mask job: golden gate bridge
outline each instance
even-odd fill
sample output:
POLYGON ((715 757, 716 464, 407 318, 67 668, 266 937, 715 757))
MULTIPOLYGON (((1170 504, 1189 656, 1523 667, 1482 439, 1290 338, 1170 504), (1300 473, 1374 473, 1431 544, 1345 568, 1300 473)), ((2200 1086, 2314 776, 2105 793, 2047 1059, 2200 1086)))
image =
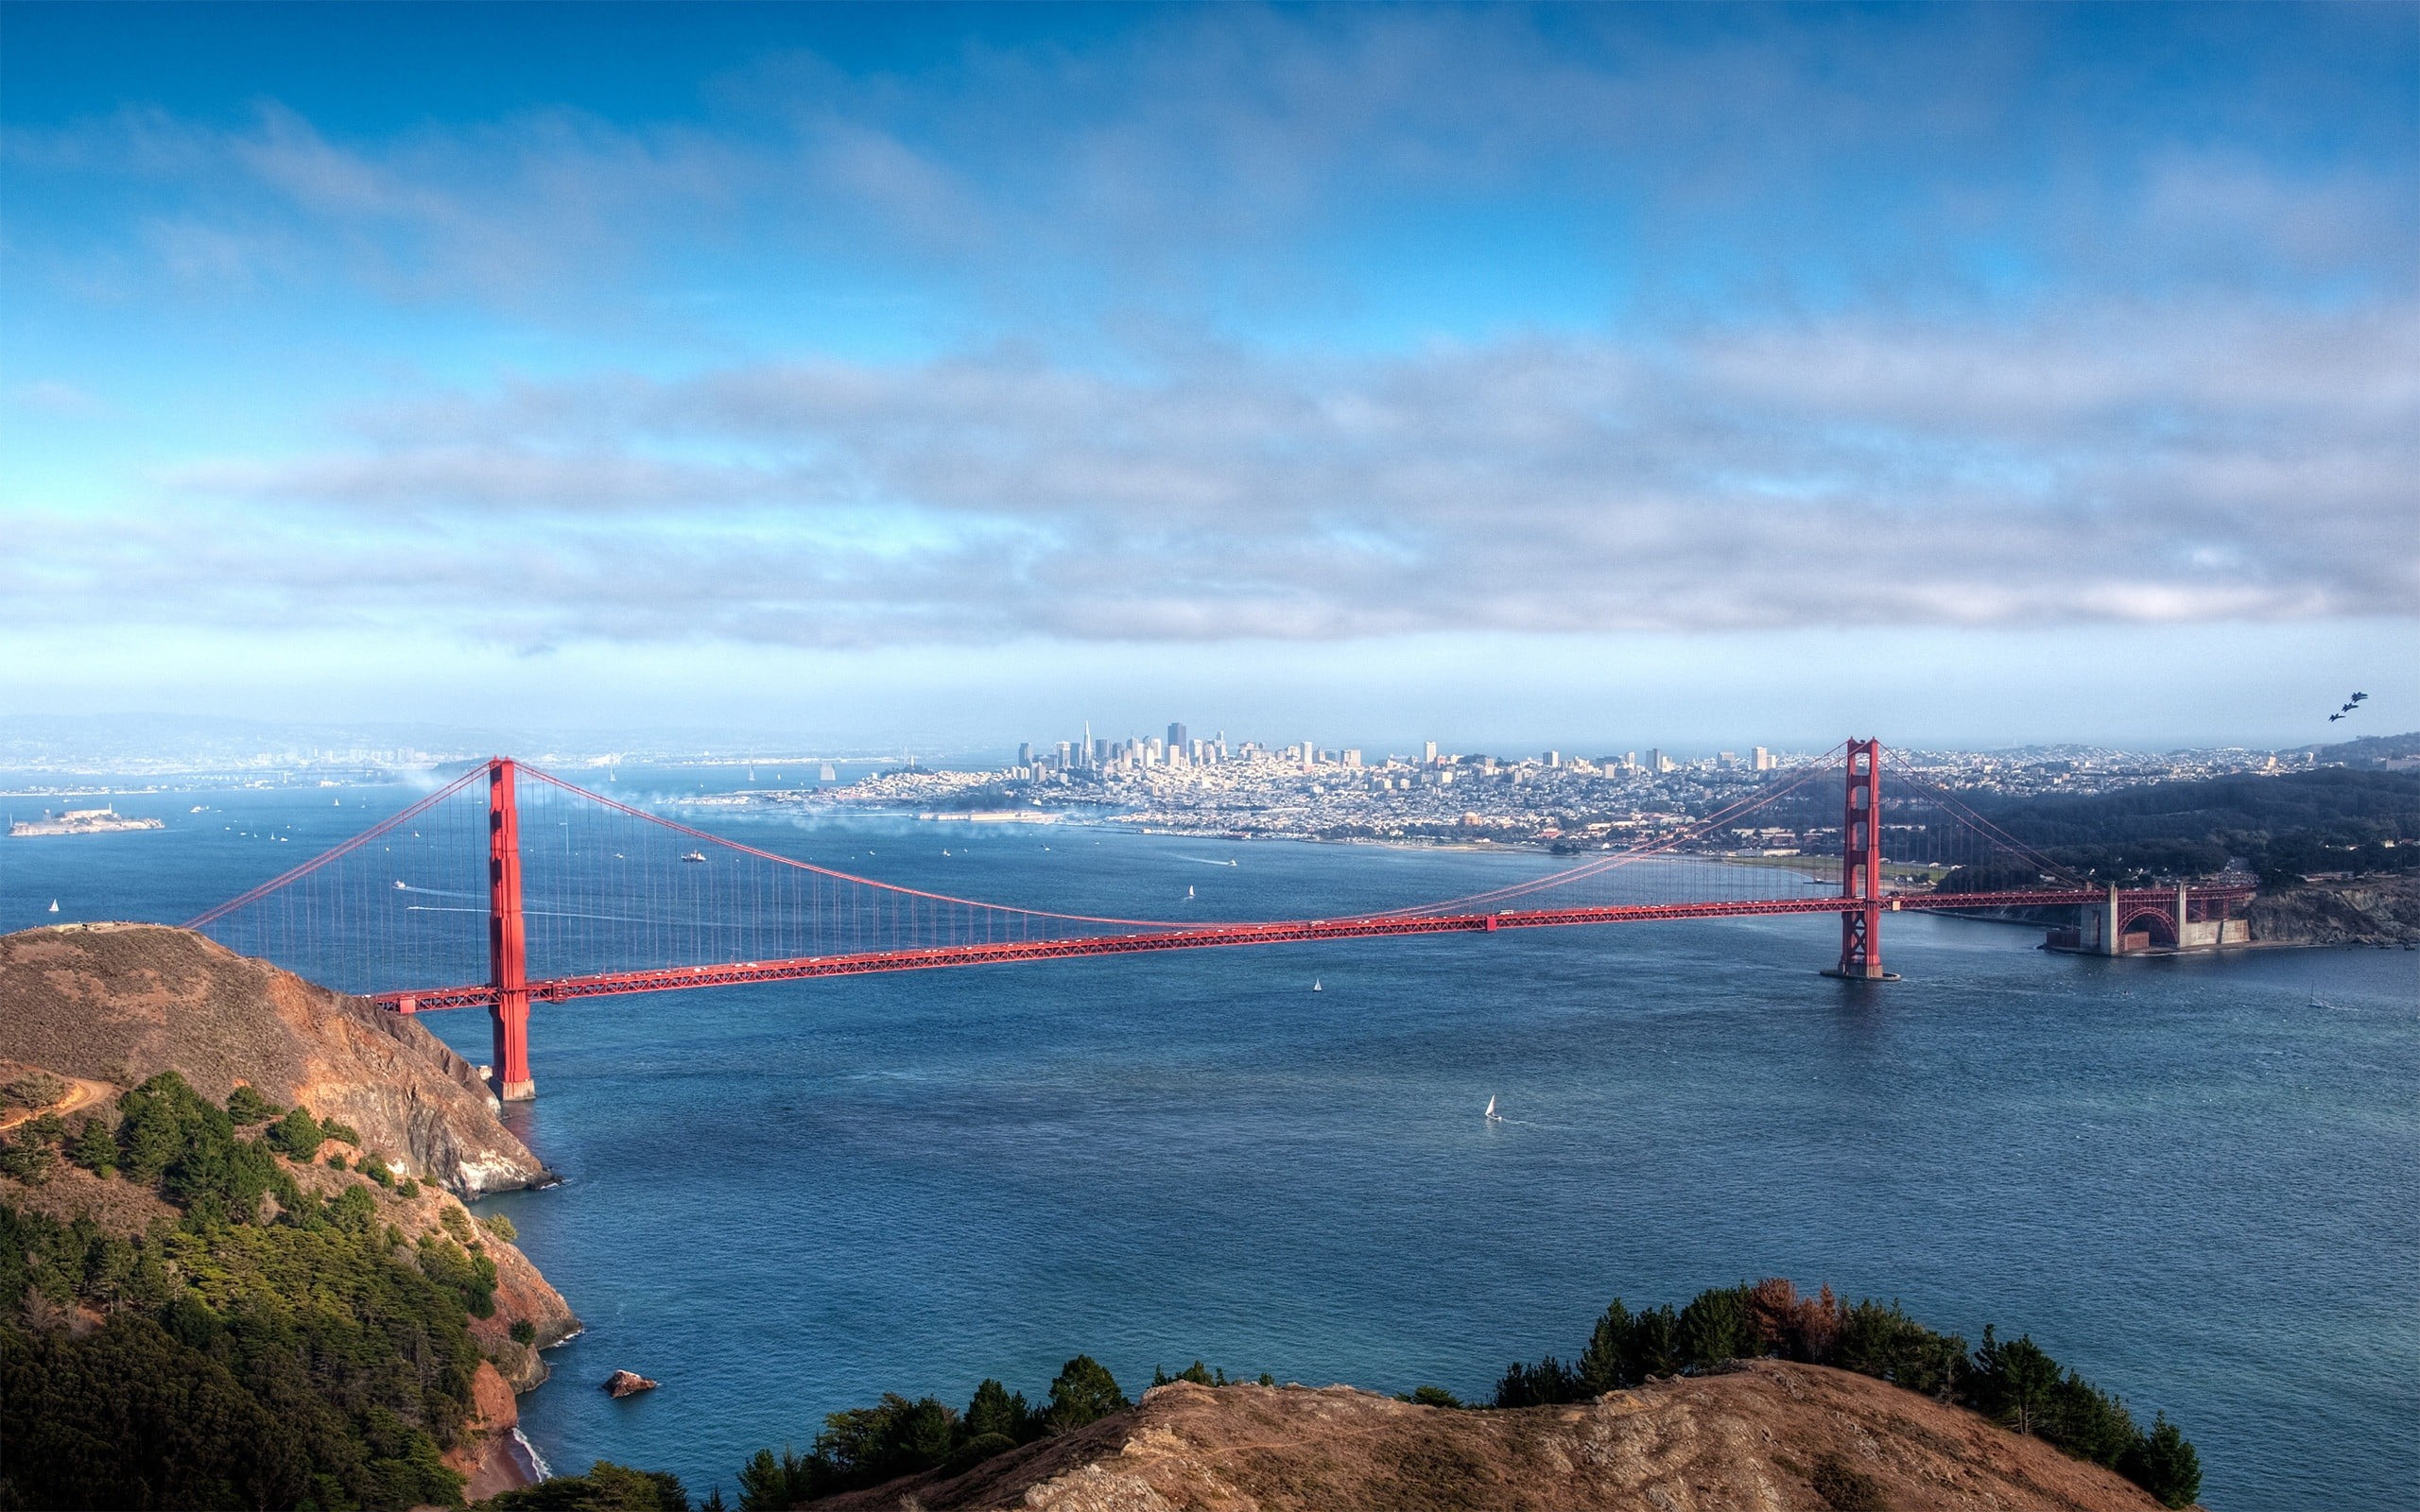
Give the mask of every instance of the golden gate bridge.
POLYGON ((1774 774, 1753 792, 1642 842, 1541 875, 1456 898, 1336 918, 1191 921, 1060 910, 964 898, 857 875, 713 834, 505 757, 492 758, 352 838, 186 922, 223 944, 403 1013, 484 1006, 493 1018, 494 1091, 508 1101, 534 1096, 527 1034, 531 1005, 728 985, 1181 950, 1731 917, 1837 914, 1841 936, 1834 977, 1881 981, 1883 914, 2079 905, 2107 908, 2106 940, 2141 925, 2181 943, 2195 914, 2205 920, 2250 895, 2249 885, 2097 886, 2035 851, 1891 757, 1875 739, 1850 739, 1819 760, 1774 774), (1814 846, 1757 847, 1758 820, 1821 807, 1825 778, 1841 779, 1837 823, 1792 829, 1814 846), (1909 820, 1885 824, 1885 764, 1893 766, 1909 820), (1885 861, 1886 833, 1901 854, 1885 861))

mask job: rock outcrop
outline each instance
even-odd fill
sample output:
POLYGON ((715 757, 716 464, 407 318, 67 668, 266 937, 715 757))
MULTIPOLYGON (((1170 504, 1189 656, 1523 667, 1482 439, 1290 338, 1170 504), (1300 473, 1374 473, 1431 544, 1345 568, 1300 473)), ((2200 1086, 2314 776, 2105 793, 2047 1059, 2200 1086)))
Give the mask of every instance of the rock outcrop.
POLYGON ((497 1106, 475 1069, 412 1019, 324 988, 184 930, 142 924, 71 924, 0 936, 0 1056, 71 1076, 130 1086, 163 1070, 177 1069, 203 1096, 221 1101, 243 1080, 272 1101, 353 1125, 368 1149, 416 1176, 431 1178, 466 1196, 546 1183, 553 1176, 497 1118, 497 1106))
POLYGON ((1420 1406, 1349 1388, 1162 1385, 1135 1406, 1078 1431, 1007 1452, 954 1478, 932 1473, 813 1503, 835 1512, 919 1507, 930 1512, 1496 1512, 1552 1507, 1561 1512, 2150 1512, 2157 1503, 2127 1480, 1969 1413, 1858 1374, 1768 1360, 1725 1374, 1658 1382, 1581 1404, 1497 1412, 1420 1406))
POLYGON ((2404 876, 2365 881, 2312 884, 2284 891, 2263 891, 2245 910, 2256 939, 2266 942, 2326 945, 2385 946, 2420 942, 2420 877, 2404 876))
POLYGON ((660 1387, 660 1383, 626 1369, 618 1369, 602 1383, 601 1389, 617 1400, 660 1387))

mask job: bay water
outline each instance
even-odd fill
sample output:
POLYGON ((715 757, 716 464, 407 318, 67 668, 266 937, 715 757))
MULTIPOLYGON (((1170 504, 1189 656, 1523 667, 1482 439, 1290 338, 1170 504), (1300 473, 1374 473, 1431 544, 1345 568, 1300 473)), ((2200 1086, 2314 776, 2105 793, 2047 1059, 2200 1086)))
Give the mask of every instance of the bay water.
MULTIPOLYGON (((2023 1332, 2149 1418, 2166 1411, 2202 1450, 2207 1504, 2223 1512, 2414 1503, 2420 1450, 2420 954, 2342 950, 2115 962, 2042 953, 2037 930, 1897 914, 1884 920, 1892 985, 1847 985, 1817 976, 1838 946, 1830 918, 1696 921, 1079 960, 540 1005, 532 1028, 538 1099, 508 1116, 564 1183, 488 1199, 587 1324, 522 1408, 527 1435, 559 1472, 602 1458, 676 1471, 701 1495, 760 1447, 808 1446, 824 1414, 892 1390, 961 1403, 986 1374, 1037 1397, 1069 1355, 1091 1352, 1131 1391, 1198 1358, 1235 1374, 1398 1391, 1427 1383, 1483 1399, 1507 1362, 1578 1351, 1605 1302, 1680 1303, 1702 1287, 1771 1275, 1889 1298, 1941 1330, 2023 1332), (616 1367, 660 1379, 662 1389, 615 1402, 596 1387, 616 1367)), ((1463 893, 1550 868, 1542 855, 1184 839, 1076 826, 980 825, 713 808, 683 816, 720 834, 905 885, 1017 903, 1203 919, 1332 915, 1463 893)), ((0 931, 81 918, 181 920, 410 801, 400 787, 120 793, 120 812, 163 816, 165 833, 0 841, 0 931)), ((617 794, 666 802, 745 782, 740 772, 626 774, 617 794)), ((483 1015, 423 1020, 474 1061, 488 1058, 483 1015)))

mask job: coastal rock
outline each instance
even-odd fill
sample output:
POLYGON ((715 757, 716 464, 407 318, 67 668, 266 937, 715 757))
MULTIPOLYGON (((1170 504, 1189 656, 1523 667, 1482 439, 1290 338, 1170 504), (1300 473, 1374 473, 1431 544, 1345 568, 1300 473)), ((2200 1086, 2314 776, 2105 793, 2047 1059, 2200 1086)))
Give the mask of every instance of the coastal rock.
POLYGON ((194 933, 163 926, 104 923, 49 926, 0 937, 0 1056, 71 1075, 130 1086, 164 1070, 176 1069, 205 1097, 220 1102, 243 1080, 275 1103, 306 1107, 316 1117, 339 1119, 358 1130, 365 1147, 411 1175, 438 1181, 463 1196, 544 1184, 554 1177, 499 1121, 497 1105, 473 1067, 414 1021, 235 954, 194 933))
POLYGON ((1350 1388, 1160 1385, 1135 1406, 1076 1431, 1012 1450, 952 1478, 936 1471, 812 1503, 834 1512, 920 1506, 929 1512, 1149 1512, 1178 1507, 1219 1512, 1395 1512, 1411 1507, 1492 1512, 1552 1506, 1562 1512, 1680 1512, 1684 1509, 1871 1507, 1948 1512, 2152 1512, 2158 1503, 2125 1479, 1976 1415, 1871 1378, 1821 1366, 1761 1360, 1724 1374, 1663 1381, 1582 1403, 1505 1411, 1475 1411, 1417 1405, 1350 1388))
POLYGON ((602 1389, 616 1400, 642 1392, 658 1388, 660 1383, 626 1369, 617 1369, 602 1385, 602 1389))
POLYGON ((2289 890, 2263 892, 2245 910, 2256 938, 2265 942, 2367 946, 2400 945, 2420 942, 2420 877, 2407 875, 2356 882, 2312 884, 2289 890))

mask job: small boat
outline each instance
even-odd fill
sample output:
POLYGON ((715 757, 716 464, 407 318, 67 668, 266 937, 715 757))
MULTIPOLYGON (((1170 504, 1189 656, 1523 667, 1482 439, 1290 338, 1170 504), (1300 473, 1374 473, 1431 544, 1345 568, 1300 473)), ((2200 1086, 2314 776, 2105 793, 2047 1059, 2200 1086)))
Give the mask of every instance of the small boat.
POLYGON ((1496 1098, 1492 1094, 1483 1114, 1485 1120, 1492 1123, 1500 1123, 1504 1121, 1501 1114, 1496 1111, 1496 1098))
POLYGON ((393 885, 395 889, 400 890, 407 890, 406 885, 402 879, 396 879, 393 885))
POLYGON ((55 914, 60 911, 57 900, 54 899, 50 903, 47 912, 55 914))
POLYGON ((1196 897, 1195 889, 1192 885, 1188 885, 1187 894, 1187 899, 1191 900, 1196 897))
POLYGON ((1315 978, 1311 990, 1318 993, 1323 989, 1319 980, 1315 978))
POLYGON ((701 851, 692 850, 682 855, 680 859, 685 863, 703 864, 707 859, 701 851))

